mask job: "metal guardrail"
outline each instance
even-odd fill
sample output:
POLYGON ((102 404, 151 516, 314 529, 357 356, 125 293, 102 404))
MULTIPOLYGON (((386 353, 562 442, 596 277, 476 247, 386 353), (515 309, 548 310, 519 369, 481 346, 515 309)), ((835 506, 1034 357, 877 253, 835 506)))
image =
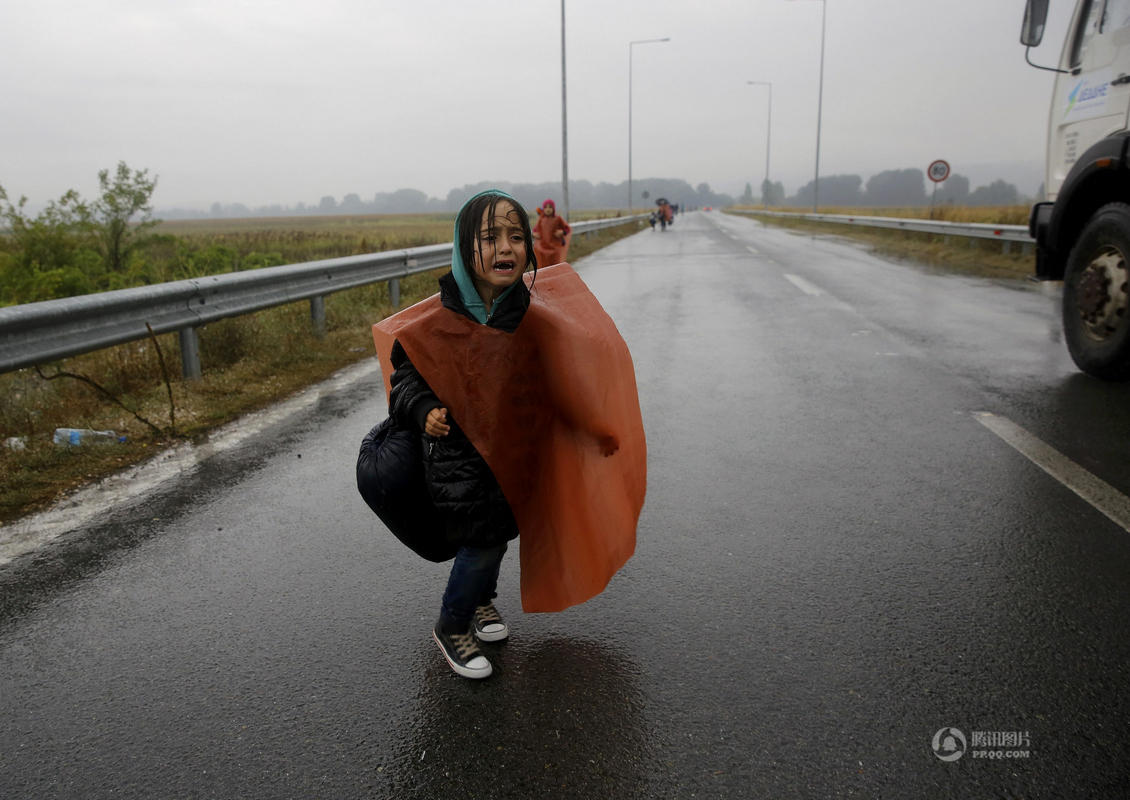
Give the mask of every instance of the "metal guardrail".
POLYGON ((1035 244, 1026 225, 998 225, 979 223, 964 223, 907 218, 862 216, 738 209, 731 209, 736 213, 752 215, 786 217, 822 222, 902 230, 973 239, 993 239, 1003 242, 1003 252, 1010 252, 1012 242, 1030 247, 1035 244))
MULTIPOLYGON (((388 280, 393 307, 399 307, 399 278, 450 265, 452 243, 257 269, 0 308, 0 373, 89 352, 149 337, 149 325, 155 334, 179 332, 183 374, 187 378, 201 377, 197 328, 210 322, 301 300, 310 300, 312 323, 317 336, 325 333, 324 297, 330 293, 388 280)), ((572 223, 574 234, 583 234, 645 218, 646 214, 572 223)))

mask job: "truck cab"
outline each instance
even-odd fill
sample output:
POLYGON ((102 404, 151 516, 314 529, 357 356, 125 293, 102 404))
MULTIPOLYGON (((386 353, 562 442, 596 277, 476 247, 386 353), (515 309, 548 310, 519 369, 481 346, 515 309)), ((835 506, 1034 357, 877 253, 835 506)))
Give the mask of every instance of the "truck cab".
POLYGON ((1053 94, 1050 118, 1046 170, 1048 198, 1054 200, 1071 169, 1085 150, 1093 144, 1126 131, 1130 99, 1130 0, 1086 0, 1078 4, 1061 57, 1053 94))
MULTIPOLYGON (((1068 349, 1079 368, 1100 378, 1123 380, 1130 377, 1130 154, 1128 120, 1130 113, 1130 0, 1077 0, 1057 65, 1043 68, 1056 72, 1049 117, 1045 173, 1045 200, 1033 206, 1028 227, 1037 244, 1036 275, 1041 280, 1064 280, 1063 323, 1068 349)), ((1049 0, 1028 0, 1020 41, 1031 49, 1042 41, 1049 0)))

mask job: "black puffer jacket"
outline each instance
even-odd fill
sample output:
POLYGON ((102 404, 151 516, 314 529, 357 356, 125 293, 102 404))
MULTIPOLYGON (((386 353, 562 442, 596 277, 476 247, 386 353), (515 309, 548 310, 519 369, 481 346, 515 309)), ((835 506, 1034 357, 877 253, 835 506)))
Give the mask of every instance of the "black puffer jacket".
MULTIPOLYGON (((462 544, 485 547, 498 545, 517 537, 518 529, 511 510, 490 468, 471 443, 449 412, 447 421, 452 430, 446 437, 432 437, 423 433, 426 418, 431 409, 446 406, 434 393, 408 358, 402 346, 396 340, 391 351, 391 361, 395 371, 392 376, 389 413, 399 425, 422 431, 426 483, 433 500, 443 516, 449 540, 462 544)), ((529 305, 530 295, 525 283, 520 281, 508 295, 495 305, 486 325, 511 333, 516 330, 529 305)), ((442 306, 450 311, 473 319, 463 303, 453 275, 447 272, 439 281, 442 306)))

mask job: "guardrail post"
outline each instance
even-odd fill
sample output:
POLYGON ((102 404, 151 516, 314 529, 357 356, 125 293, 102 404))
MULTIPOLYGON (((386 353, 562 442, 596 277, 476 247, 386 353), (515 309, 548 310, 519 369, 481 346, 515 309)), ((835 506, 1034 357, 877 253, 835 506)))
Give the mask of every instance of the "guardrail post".
POLYGON ((199 348, 199 342, 196 328, 190 327, 178 330, 181 354, 183 378, 187 380, 199 380, 202 376, 199 348))
POLYGON ((388 281, 390 301, 393 308, 399 308, 400 302, 400 285, 399 278, 393 278, 388 281))
POLYGON ((325 300, 324 296, 316 296, 310 298, 310 310, 313 332, 316 338, 321 339, 325 338, 326 334, 325 300))

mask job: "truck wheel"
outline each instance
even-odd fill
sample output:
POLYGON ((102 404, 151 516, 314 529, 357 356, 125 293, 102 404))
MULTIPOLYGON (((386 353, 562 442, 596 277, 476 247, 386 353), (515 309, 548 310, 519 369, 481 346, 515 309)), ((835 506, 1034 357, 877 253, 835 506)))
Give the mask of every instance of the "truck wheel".
POLYGON ((1071 252, 1066 267, 1063 297, 1063 318, 1065 337, 1070 354, 1079 368, 1090 375, 1109 380, 1125 380, 1130 378, 1130 204, 1112 203, 1100 208, 1087 223, 1071 252))

